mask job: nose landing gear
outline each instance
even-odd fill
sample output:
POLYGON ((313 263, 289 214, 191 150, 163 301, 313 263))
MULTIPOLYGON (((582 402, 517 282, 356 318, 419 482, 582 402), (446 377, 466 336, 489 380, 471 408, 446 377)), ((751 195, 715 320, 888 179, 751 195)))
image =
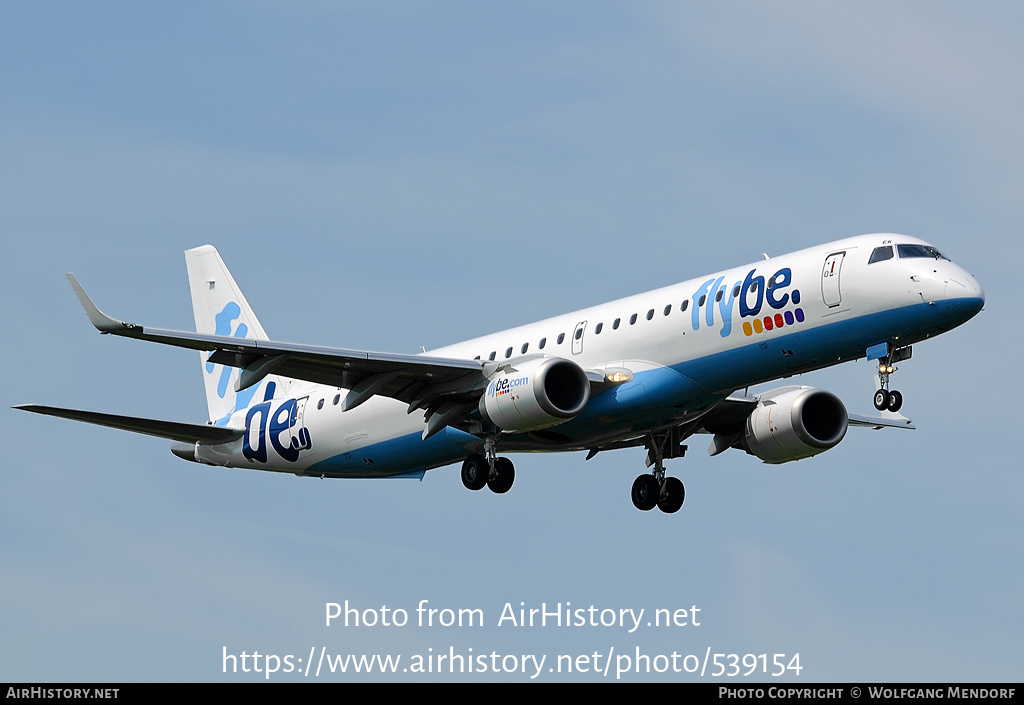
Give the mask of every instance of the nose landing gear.
POLYGON ((880 387, 875 393, 873 401, 874 407, 880 411, 898 412, 903 404, 903 395, 898 391, 889 389, 889 378, 898 368, 893 363, 911 358, 912 350, 910 346, 901 348, 893 348, 891 354, 878 358, 879 366, 878 371, 880 387))

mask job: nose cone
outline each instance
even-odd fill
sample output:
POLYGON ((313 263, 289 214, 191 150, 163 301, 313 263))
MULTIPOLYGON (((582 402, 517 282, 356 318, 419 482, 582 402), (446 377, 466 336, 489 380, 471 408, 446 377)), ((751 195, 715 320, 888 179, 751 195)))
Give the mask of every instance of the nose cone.
POLYGON ((947 279, 945 290, 945 298, 947 302, 955 307, 958 314, 965 321, 972 317, 983 309, 985 301, 985 294, 980 284, 974 277, 958 267, 958 271, 947 279))
POLYGON ((972 296, 977 299, 980 304, 983 305, 985 300, 984 292, 979 282, 971 275, 968 287, 972 291, 972 296))
POLYGON ((980 284, 974 277, 962 269, 959 276, 951 277, 947 290, 947 295, 976 299, 979 306, 984 304, 985 297, 984 292, 980 284))

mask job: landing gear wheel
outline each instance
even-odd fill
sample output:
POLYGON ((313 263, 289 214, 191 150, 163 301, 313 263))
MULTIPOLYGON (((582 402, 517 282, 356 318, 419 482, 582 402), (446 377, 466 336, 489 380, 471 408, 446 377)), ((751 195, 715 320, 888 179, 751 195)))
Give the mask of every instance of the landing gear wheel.
POLYGON ((884 389, 878 389, 875 393, 873 401, 876 410, 883 411, 890 407, 890 394, 884 389))
POLYGON ((671 514, 677 512, 681 507, 685 498, 685 490, 683 482, 675 477, 667 477, 659 499, 657 505, 662 512, 671 514))
POLYGON ((463 484, 468 489, 476 491, 482 489, 488 482, 490 471, 489 465, 486 458, 482 455, 478 454, 472 454, 463 463, 461 474, 463 484))
POLYGON ((502 457, 496 459, 495 464, 496 477, 490 479, 486 483, 490 490, 497 494, 502 494, 508 492, 514 483, 515 475, 514 464, 507 458, 502 457))
POLYGON ((898 391, 889 391, 887 409, 891 412, 898 412, 902 406, 903 402, 903 395, 898 391))
POLYGON ((661 488, 655 476, 650 474, 645 474, 637 477, 633 484, 631 492, 631 498, 635 507, 642 511, 648 511, 654 508, 658 503, 661 488))

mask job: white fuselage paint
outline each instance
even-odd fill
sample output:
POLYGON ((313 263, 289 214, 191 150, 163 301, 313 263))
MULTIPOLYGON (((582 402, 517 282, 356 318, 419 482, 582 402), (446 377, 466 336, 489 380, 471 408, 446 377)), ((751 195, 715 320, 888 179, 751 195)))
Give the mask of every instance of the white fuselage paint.
MULTIPOLYGON (((570 434, 569 445, 552 445, 523 434, 509 437, 502 450, 570 450, 640 436, 634 409, 640 409, 640 426, 669 425, 743 387, 862 357, 868 347, 886 342, 903 346, 941 333, 971 318, 981 307, 985 296, 975 278, 946 258, 896 258, 867 264, 873 249, 884 244, 926 244, 918 238, 880 234, 859 236, 768 259, 434 350, 429 355, 453 358, 514 361, 523 354, 565 357, 586 370, 626 369, 634 374, 632 391, 617 404, 608 393, 594 395, 580 417, 550 429, 570 434), (786 271, 775 288, 758 293, 743 290, 749 309, 761 298, 759 315, 742 315, 739 298, 732 295, 737 286, 761 276, 765 286, 774 273, 786 271)), ((294 461, 285 461, 271 447, 266 464, 244 459, 240 442, 197 449, 199 459, 214 464, 333 476, 385 476, 425 470, 458 461, 483 447, 478 438, 450 428, 425 442, 420 440, 425 424, 422 410, 408 415, 405 403, 378 396, 347 412, 333 400, 347 390, 291 380, 281 382, 271 403, 272 411, 284 400, 308 397, 300 419, 313 443, 294 461)), ((234 413, 227 425, 245 428, 247 408, 234 413)), ((264 381, 249 406, 263 401, 264 381)), ((294 429, 277 438, 280 443, 294 435, 294 429)))

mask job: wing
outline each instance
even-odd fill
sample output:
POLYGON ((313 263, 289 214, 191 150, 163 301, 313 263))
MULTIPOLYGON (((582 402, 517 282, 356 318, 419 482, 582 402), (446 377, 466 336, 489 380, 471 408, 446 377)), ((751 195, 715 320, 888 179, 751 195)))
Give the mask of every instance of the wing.
POLYGON ((889 417, 877 416, 868 416, 849 414, 849 425, 852 426, 872 428, 876 430, 884 428, 898 428, 916 430, 916 427, 912 424, 911 420, 901 415, 894 415, 889 417))
MULTIPOLYGON (((242 369, 235 391, 251 387, 270 373, 349 390, 343 402, 343 410, 353 409, 376 394, 406 402, 409 414, 418 409, 426 409, 427 423, 424 439, 448 425, 457 423, 475 408, 491 376, 503 366, 523 359, 499 362, 351 350, 151 328, 114 319, 98 309, 72 274, 67 273, 70 283, 91 322, 102 333, 134 338, 179 347, 211 352, 208 361, 242 369)), ((607 385, 603 372, 585 371, 595 393, 607 385)))
MULTIPOLYGON (((707 433, 717 433, 727 428, 732 430, 744 423, 747 417, 759 402, 759 397, 744 396, 733 394, 719 402, 708 414, 704 416, 701 431, 707 433)), ((877 429, 888 427, 915 430, 916 428, 908 418, 895 415, 889 417, 848 414, 848 426, 867 427, 877 429)))
MULTIPOLYGON (((699 432, 710 433, 732 433, 737 431, 743 426, 747 417, 760 401, 759 397, 746 396, 734 394, 724 399, 705 415, 699 432)), ((886 428, 916 429, 909 418, 898 415, 884 416, 867 416, 848 413, 848 425, 854 427, 864 427, 877 429, 886 428)))
MULTIPOLYGON (((761 397, 732 394, 709 407, 705 412, 672 429, 675 442, 680 442, 695 434, 706 434, 714 436, 708 449, 710 455, 717 455, 730 448, 740 447, 738 443, 745 430, 747 418, 761 402, 761 397)), ((898 428, 912 430, 916 428, 908 418, 897 415, 887 416, 866 416, 847 413, 847 426, 874 428, 898 428)), ((648 442, 643 435, 630 439, 602 444, 590 448, 588 460, 601 451, 643 446, 648 442)))
POLYGON ((98 309, 72 274, 67 273, 70 283, 93 325, 102 333, 134 338, 179 347, 211 352, 210 362, 240 368, 242 372, 236 385, 236 392, 256 384, 270 373, 321 384, 349 389, 343 409, 354 408, 376 394, 400 400, 410 405, 409 411, 428 407, 435 399, 443 397, 447 401, 469 400, 473 392, 485 387, 490 365, 497 369, 497 364, 462 359, 361 351, 159 329, 116 320, 98 309))

